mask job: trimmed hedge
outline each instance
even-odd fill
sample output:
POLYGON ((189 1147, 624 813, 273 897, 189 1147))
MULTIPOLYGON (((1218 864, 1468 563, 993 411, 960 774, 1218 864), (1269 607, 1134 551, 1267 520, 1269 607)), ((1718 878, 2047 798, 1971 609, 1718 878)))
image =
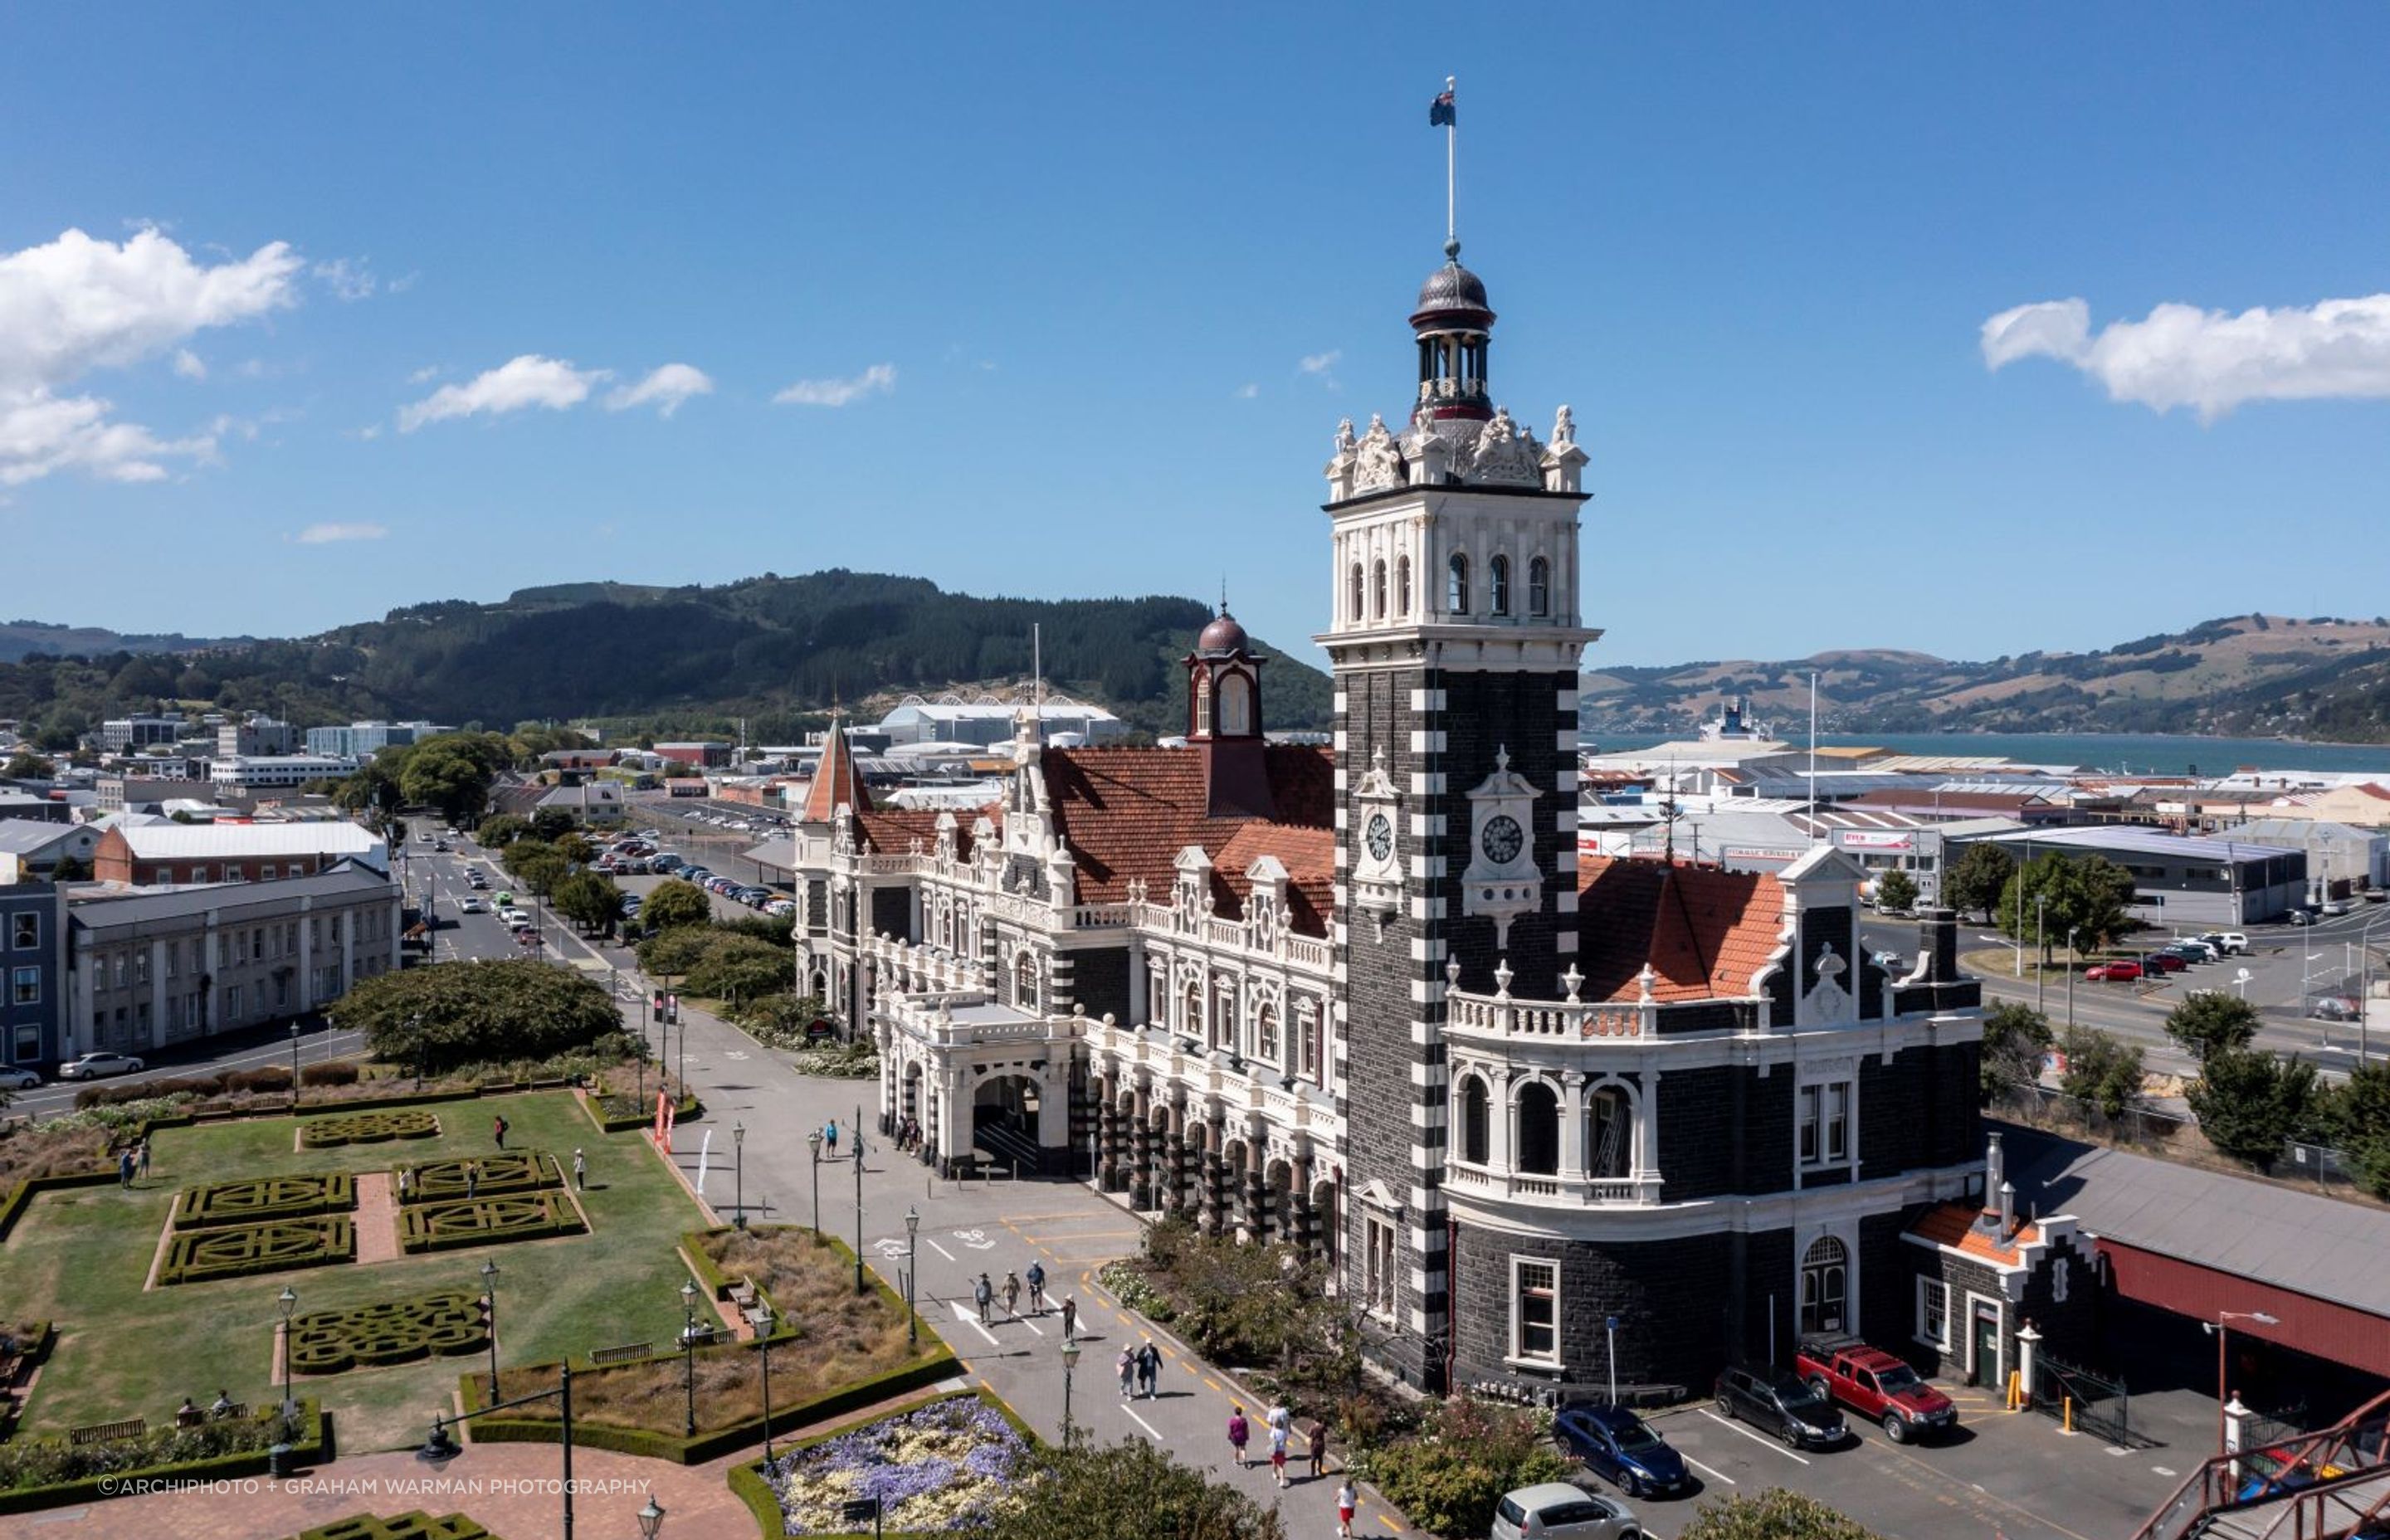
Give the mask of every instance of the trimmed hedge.
POLYGON ((420 1509, 390 1518, 366 1514, 355 1515, 302 1532, 293 1540, 497 1540, 484 1526, 458 1512, 434 1518, 420 1509))
POLYGON ((486 1321, 476 1297, 461 1291, 449 1291, 372 1304, 347 1311, 321 1312, 295 1318, 290 1327, 289 1361, 293 1374, 325 1375, 341 1373, 356 1367, 376 1367, 412 1361, 438 1354, 451 1355, 475 1352, 488 1344, 486 1321))
MULTIPOLYGON (((786 1521, 777 1498, 762 1471, 762 1457, 732 1467, 726 1474, 729 1490, 746 1506, 765 1535, 775 1535, 784 1532, 786 1521)), ((953 1395, 932 1398, 924 1405, 975 1396, 1003 1418, 1033 1449, 1042 1442, 1035 1433, 1000 1396, 983 1385, 953 1395)), ((870 1425, 856 1424, 786 1441, 776 1455, 783 1458, 870 1425)), ((887 1531, 880 1540, 927 1540, 935 1532, 887 1531)), ((818 1534, 813 1540, 871 1540, 874 1532, 850 1532, 844 1534, 818 1534)))
POLYGON ((397 1110, 323 1117, 301 1125, 300 1141, 302 1148, 318 1149, 435 1136, 441 1131, 436 1115, 419 1110, 397 1110))
POLYGON ((113 1184, 119 1180, 118 1174, 111 1169, 98 1172, 28 1178, 12 1188, 5 1200, 0 1200, 0 1241, 5 1241, 37 1193, 113 1184))
POLYGON ((569 1201, 556 1192, 535 1192, 469 1200, 410 1203, 401 1211, 400 1245, 407 1252, 435 1251, 583 1233, 586 1227, 569 1201))
POLYGON ((555 1157, 542 1150, 520 1150, 469 1159, 459 1159, 409 1165, 412 1176, 405 1201, 410 1204, 466 1200, 468 1165, 478 1167, 478 1178, 473 1184, 473 1196, 478 1199, 562 1187, 565 1174, 555 1157))
MULTIPOLYGON (((18 1513, 93 1502, 113 1495, 128 1481, 204 1482, 262 1475, 268 1469, 269 1451, 260 1449, 138 1469, 113 1470, 45 1485, 0 1491, 0 1514, 18 1513)), ((332 1423, 317 1401, 300 1400, 299 1435, 291 1445, 291 1458, 296 1465, 316 1465, 329 1456, 332 1423)), ((278 1408, 260 1415, 268 1420, 278 1414, 278 1408)))
POLYGON ((173 1214, 173 1226, 178 1230, 255 1224, 354 1210, 356 1203, 353 1177, 347 1172, 289 1175, 195 1186, 183 1191, 173 1214))
POLYGON ((354 1254, 353 1223, 346 1214, 196 1230, 173 1235, 159 1274, 160 1285, 209 1281, 350 1262, 354 1254))
MULTIPOLYGON (((654 1119, 653 1102, 649 1101, 643 1111, 636 1114, 616 1116, 606 1112, 598 1097, 584 1094, 581 1099, 585 1109, 600 1132, 610 1134, 651 1128, 654 1119)), ((701 1102, 694 1094, 687 1094, 683 1097, 675 1112, 675 1120, 685 1122, 700 1116, 703 1110, 701 1102)))

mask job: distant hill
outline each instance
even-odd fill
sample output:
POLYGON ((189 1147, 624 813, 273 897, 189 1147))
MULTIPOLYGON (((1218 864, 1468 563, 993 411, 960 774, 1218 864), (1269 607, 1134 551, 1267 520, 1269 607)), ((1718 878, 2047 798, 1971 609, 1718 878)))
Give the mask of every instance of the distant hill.
MULTIPOLYGON (((80 730, 105 716, 170 699, 320 721, 382 715, 510 726, 525 721, 612 719, 701 732, 744 716, 753 741, 783 740, 830 706, 888 692, 1011 685, 1032 674, 1032 626, 1042 627, 1044 674, 1052 687, 1103 703, 1148 730, 1174 731, 1183 724, 1181 658, 1214 611, 1196 600, 1167 597, 1041 601, 951 594, 922 579, 835 570, 793 578, 767 574, 718 586, 659 587, 602 582, 522 589, 500 602, 434 601, 313 636, 172 655, 115 648, 80 661, 37 657, 0 665, 0 716, 21 716, 51 731, 80 730)), ((1330 708, 1327 676, 1266 645, 1267 721, 1279 727, 1325 727, 1330 708)))
POLYGON ((1800 660, 1710 661, 1659 668, 1610 668, 1584 675, 1580 697, 1582 721, 1594 732, 1687 734, 1724 700, 1747 694, 1756 715, 1788 732, 1807 718, 1809 673, 1817 671, 1821 726, 1844 732, 2149 732, 2296 737, 2358 742, 2390 741, 2390 620, 2301 619, 2255 614, 2223 619, 2088 653, 2036 652, 1983 662, 1960 662, 1899 650, 1834 650, 1800 660))
POLYGON ((91 656, 113 652, 140 653, 168 652, 248 643, 254 638, 240 638, 235 643, 185 637, 179 635, 122 634, 97 627, 76 627, 26 620, 0 622, 0 662, 13 661, 31 656, 91 656))

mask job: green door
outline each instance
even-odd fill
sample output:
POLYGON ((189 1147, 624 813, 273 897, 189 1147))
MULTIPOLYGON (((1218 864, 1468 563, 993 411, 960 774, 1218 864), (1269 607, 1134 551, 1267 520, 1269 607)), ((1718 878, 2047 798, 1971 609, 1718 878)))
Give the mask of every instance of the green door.
POLYGON ((1993 1385, 1998 1376, 2000 1351, 1999 1314, 1995 1306, 1979 1303, 1975 1305, 1972 1325, 1972 1350, 1970 1359, 1969 1384, 1993 1385))

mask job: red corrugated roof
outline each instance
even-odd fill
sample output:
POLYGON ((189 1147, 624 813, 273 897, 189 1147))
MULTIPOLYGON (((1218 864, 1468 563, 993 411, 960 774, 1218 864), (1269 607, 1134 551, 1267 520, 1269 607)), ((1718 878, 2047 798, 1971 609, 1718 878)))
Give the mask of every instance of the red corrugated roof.
POLYGON ((834 720, 827 735, 822 753, 815 770, 800 817, 804 822, 828 823, 833 818, 837 806, 847 805, 862 813, 872 806, 867 789, 864 787, 842 724, 834 720))
POLYGON ((1579 856, 1580 969, 1586 976, 1580 995, 1592 1000, 1639 998, 1638 976, 1647 959, 1654 970, 1653 998, 1663 1002, 1745 996, 1778 949, 1783 905, 1781 889, 1774 876, 1638 859, 1579 856))

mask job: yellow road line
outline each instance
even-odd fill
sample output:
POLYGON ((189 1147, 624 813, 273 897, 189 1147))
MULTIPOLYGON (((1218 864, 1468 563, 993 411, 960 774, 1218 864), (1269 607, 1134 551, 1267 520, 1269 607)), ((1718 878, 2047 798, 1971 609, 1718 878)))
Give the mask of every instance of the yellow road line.
POLYGON ((1211 1377, 1203 1377, 1201 1381, 1206 1388, 1215 1392, 1226 1393, 1221 1384, 1211 1377))
POLYGON ((1402 1533, 1401 1526, 1388 1516, 1381 1513, 1376 1516, 1389 1530, 1398 1534, 1402 1533))

